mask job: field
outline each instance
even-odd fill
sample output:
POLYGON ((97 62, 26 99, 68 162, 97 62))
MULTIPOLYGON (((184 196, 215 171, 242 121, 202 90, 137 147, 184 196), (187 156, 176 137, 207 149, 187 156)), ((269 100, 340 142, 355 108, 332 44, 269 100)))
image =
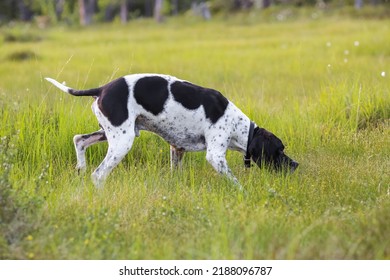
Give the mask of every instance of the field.
POLYGON ((356 19, 341 16, 267 21, 258 20, 251 14, 228 19, 219 18, 207 23, 188 17, 169 19, 160 26, 149 20, 137 20, 125 25, 98 25, 88 28, 54 27, 43 30, 21 25, 2 27, 1 31, 0 54, 0 150, 0 259, 390 259, 390 20, 356 19), (69 86, 82 89, 101 85, 121 75, 142 72, 166 73, 221 91, 259 125, 275 133, 287 145, 286 152, 301 164, 294 174, 280 174, 256 168, 245 169, 239 152, 228 152, 229 166, 247 191, 241 193, 206 162, 204 152, 185 154, 183 169, 172 173, 169 166, 169 146, 157 136, 143 131, 128 155, 109 177, 104 189, 96 191, 89 176, 105 156, 107 144, 94 145, 87 150, 88 169, 85 175, 78 175, 75 169, 76 159, 72 141, 73 135, 95 131, 99 127, 90 109, 92 98, 77 98, 58 91, 43 79, 47 76, 66 82, 69 86))

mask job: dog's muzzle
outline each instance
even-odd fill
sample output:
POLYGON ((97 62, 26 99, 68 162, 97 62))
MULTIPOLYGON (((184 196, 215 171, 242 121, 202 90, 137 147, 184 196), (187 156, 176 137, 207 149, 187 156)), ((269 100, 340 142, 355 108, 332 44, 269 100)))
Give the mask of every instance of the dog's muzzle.
POLYGON ((282 158, 275 166, 275 168, 278 170, 284 170, 288 172, 292 173, 296 170, 299 165, 299 163, 289 157, 285 154, 283 152, 282 157, 282 158))
POLYGON ((290 164, 290 172, 293 173, 299 165, 299 163, 295 161, 292 160, 290 164))

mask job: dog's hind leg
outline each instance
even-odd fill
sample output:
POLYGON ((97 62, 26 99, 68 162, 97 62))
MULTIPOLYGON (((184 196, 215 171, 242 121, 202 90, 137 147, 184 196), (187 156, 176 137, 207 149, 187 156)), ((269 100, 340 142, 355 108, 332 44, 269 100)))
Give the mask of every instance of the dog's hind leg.
POLYGON ((92 173, 92 180, 96 187, 102 187, 105 180, 110 173, 126 155, 130 150, 134 142, 135 136, 134 124, 130 125, 128 124, 121 127, 111 128, 105 131, 111 131, 110 134, 106 133, 107 139, 109 145, 107 153, 104 159, 97 169, 92 173))
POLYGON ((73 140, 76 152, 77 159, 77 163, 76 168, 77 169, 79 173, 85 171, 86 167, 85 152, 88 147, 92 145, 97 143, 106 141, 107 139, 105 133, 103 129, 100 130, 89 134, 77 135, 73 136, 73 140))
POLYGON ((170 148, 170 162, 171 170, 176 169, 174 168, 181 167, 182 165, 182 159, 184 154, 184 150, 183 149, 179 149, 171 145, 170 148))

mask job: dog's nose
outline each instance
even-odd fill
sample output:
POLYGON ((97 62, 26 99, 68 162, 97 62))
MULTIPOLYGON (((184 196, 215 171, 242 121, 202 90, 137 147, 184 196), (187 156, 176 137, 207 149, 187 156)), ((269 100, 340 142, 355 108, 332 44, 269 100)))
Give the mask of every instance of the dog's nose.
POLYGON ((299 163, 295 161, 292 161, 290 164, 290 169, 291 167, 290 171, 291 169, 291 173, 293 173, 299 165, 299 163))

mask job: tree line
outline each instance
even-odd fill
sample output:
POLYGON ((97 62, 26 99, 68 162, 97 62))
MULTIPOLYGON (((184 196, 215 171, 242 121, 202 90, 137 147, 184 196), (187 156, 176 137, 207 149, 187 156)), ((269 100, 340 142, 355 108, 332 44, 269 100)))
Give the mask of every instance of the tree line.
POLYGON ((103 21, 108 22, 112 21, 118 16, 123 24, 133 18, 144 17, 154 17, 156 21, 161 22, 165 16, 172 15, 177 15, 191 10, 207 19, 211 18, 211 14, 222 11, 233 12, 241 10, 258 9, 266 9, 273 5, 285 5, 304 6, 349 5, 354 6, 359 9, 366 5, 390 4, 390 0, 211 0, 207 1, 195 0, 0 0, 0 25, 15 20, 28 22, 38 18, 40 21, 61 22, 66 22, 72 24, 77 22, 82 25, 88 25, 96 21, 103 21))

